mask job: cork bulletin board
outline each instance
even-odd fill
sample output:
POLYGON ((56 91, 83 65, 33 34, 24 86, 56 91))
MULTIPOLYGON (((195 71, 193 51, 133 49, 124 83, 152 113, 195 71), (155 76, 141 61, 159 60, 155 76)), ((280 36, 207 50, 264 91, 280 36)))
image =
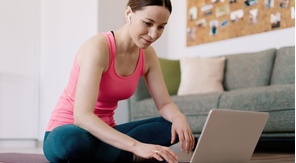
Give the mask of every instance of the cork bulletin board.
POLYGON ((190 46, 227 39, 242 36, 271 31, 295 26, 295 0, 187 0, 187 46, 190 46))

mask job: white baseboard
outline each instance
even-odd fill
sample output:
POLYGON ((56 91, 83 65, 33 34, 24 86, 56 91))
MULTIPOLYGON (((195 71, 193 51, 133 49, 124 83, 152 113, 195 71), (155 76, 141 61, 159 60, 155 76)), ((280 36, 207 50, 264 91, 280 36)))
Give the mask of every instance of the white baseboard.
POLYGON ((5 139, 0 139, 0 148, 28 148, 34 148, 39 146, 37 145, 39 145, 41 144, 37 142, 39 141, 33 139, 23 140, 5 139))

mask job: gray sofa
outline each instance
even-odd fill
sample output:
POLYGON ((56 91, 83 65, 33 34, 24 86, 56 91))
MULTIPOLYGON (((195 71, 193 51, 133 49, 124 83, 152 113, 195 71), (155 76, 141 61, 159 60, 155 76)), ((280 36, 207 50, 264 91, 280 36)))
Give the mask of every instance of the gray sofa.
MULTIPOLYGON (((295 135, 295 46, 285 47, 277 49, 269 49, 262 51, 256 52, 226 55, 223 84, 224 92, 217 92, 178 96, 177 91, 180 81, 180 64, 178 60, 172 60, 160 59, 160 63, 162 68, 165 81, 172 99, 180 109, 186 116, 193 133, 198 137, 201 132, 209 111, 213 108, 267 112, 271 115, 264 129, 260 142, 274 142, 279 146, 289 146, 289 150, 294 149, 295 135), (177 83, 175 88, 169 84, 177 83)), ((129 100, 129 112, 130 120, 136 120, 159 116, 158 112, 146 86, 143 78, 142 78, 134 95, 129 100)))

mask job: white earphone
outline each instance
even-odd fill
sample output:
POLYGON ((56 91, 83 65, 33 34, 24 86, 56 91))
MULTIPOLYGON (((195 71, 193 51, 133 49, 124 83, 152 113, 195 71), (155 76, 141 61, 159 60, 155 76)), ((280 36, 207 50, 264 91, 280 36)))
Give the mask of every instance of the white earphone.
POLYGON ((127 17, 128 24, 131 24, 131 17, 132 13, 129 13, 127 17))

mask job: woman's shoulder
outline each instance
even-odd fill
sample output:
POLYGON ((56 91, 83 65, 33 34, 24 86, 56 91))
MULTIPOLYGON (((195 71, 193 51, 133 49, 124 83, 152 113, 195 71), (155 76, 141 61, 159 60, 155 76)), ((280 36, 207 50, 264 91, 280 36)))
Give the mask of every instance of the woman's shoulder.
POLYGON ((148 71, 150 68, 155 66, 155 64, 158 64, 158 57, 153 47, 151 46, 147 47, 149 48, 144 49, 145 65, 145 73, 148 72, 148 71))
POLYGON ((79 48, 81 49, 94 52, 98 52, 102 53, 110 51, 108 50, 109 48, 108 41, 106 37, 103 33, 99 33, 91 37, 83 43, 81 47, 79 48))
POLYGON ((106 37, 104 33, 100 33, 96 34, 88 39, 89 40, 86 40, 84 44, 89 45, 93 45, 95 47, 105 46, 108 45, 108 42, 106 37))
POLYGON ((147 62, 152 61, 156 59, 157 59, 157 55, 153 47, 151 46, 150 46, 145 49, 144 50, 145 59, 147 62))
POLYGON ((79 49, 77 55, 77 59, 78 63, 80 63, 86 58, 94 60, 102 60, 107 62, 109 59, 109 49, 108 42, 104 34, 100 33, 99 33, 95 35, 86 40, 79 49))

